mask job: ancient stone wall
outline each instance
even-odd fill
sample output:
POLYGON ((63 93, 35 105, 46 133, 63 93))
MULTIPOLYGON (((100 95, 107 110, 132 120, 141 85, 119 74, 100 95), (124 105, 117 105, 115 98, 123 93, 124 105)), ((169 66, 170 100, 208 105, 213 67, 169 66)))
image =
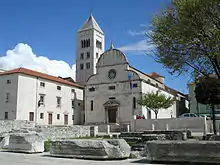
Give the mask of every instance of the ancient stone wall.
MULTIPOLYGON (((36 125, 34 124, 36 123, 27 121, 9 120, 0 120, 0 136, 4 136, 5 135, 9 133, 7 132, 12 132, 20 130, 35 131, 42 135, 44 139, 53 139, 68 138, 81 137, 90 136, 90 127, 92 126, 75 125, 71 126, 42 126, 36 125)), ((97 134, 98 129, 96 128, 94 129, 91 129, 92 131, 93 130, 93 134, 97 134)))
POLYGON ((35 123, 33 122, 26 121, 22 120, 0 120, 0 133, 4 132, 8 132, 14 129, 15 130, 17 130, 23 128, 33 128, 35 127, 35 123))

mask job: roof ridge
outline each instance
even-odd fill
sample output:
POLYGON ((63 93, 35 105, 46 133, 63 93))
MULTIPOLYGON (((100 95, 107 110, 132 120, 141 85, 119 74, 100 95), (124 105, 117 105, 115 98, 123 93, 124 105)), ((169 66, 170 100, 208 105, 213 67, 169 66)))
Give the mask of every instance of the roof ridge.
POLYGON ((21 73, 32 76, 37 77, 41 77, 39 78, 46 79, 52 81, 53 81, 64 84, 73 86, 81 88, 84 88, 84 86, 80 84, 74 83, 63 79, 56 76, 51 75, 46 73, 44 73, 37 71, 26 68, 17 68, 4 72, 0 73, 0 75, 6 75, 16 73, 21 73))

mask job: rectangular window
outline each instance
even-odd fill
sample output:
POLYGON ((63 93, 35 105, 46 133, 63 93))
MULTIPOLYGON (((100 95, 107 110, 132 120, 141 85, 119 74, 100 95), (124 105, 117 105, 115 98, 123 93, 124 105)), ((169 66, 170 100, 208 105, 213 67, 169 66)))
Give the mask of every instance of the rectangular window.
POLYGON ((84 53, 81 53, 80 55, 80 59, 83 60, 84 58, 84 53))
POLYGON ((10 97, 10 93, 6 93, 6 102, 9 102, 10 97))
POLYGON ((7 84, 11 84, 11 80, 7 80, 7 84))
POLYGON ((57 90, 61 90, 61 86, 57 86, 57 90))
POLYGON ((45 95, 41 94, 40 95, 39 105, 44 105, 45 101, 45 95))
POLYGON ((45 83, 44 82, 40 82, 40 86, 43 87, 45 87, 45 83))
POLYGON ((93 100, 91 100, 91 111, 93 111, 93 100))
POLYGON ((29 121, 34 121, 34 112, 29 112, 29 121))
POLYGON ((136 99, 137 98, 133 97, 133 109, 136 109, 136 99))
POLYGON ((71 89, 71 92, 74 93, 75 91, 75 89, 71 89))
POLYGON ((80 64, 80 69, 83 70, 84 69, 84 65, 82 64, 80 64))
POLYGON ((97 52, 96 54, 96 58, 98 58, 99 54, 97 52))
POLYGON ((64 115, 64 125, 68 125, 68 115, 64 115))
POLYGON ((57 120, 61 119, 60 118, 60 114, 57 114, 57 120))
POLYGON ((44 113, 40 113, 40 119, 43 119, 44 117, 44 113))
POLYGON ((115 86, 109 86, 109 88, 108 86, 109 90, 115 90, 115 86))
POLYGON ((72 115, 72 120, 74 120, 74 115, 72 115))
POLYGON ((87 52, 87 59, 91 58, 90 57, 90 52, 87 52))
POLYGON ((90 63, 86 63, 86 68, 89 69, 90 69, 90 63))
POLYGON ((57 107, 61 107, 61 97, 57 97, 57 107))
POLYGON ((5 112, 5 114, 4 119, 8 119, 8 112, 5 112))
POLYGON ((89 88, 90 93, 91 92, 95 91, 95 88, 93 87, 91 88, 89 88))
POLYGON ((138 87, 137 83, 134 83, 133 86, 134 88, 138 87))

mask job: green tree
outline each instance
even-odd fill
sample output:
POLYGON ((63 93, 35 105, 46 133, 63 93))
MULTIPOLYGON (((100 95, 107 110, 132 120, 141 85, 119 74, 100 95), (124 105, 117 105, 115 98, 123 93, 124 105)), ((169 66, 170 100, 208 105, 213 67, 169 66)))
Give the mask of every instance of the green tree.
POLYGON ((150 92, 148 93, 147 93, 141 96, 142 97, 138 100, 138 104, 139 104, 146 107, 146 108, 151 110, 155 113, 155 117, 157 120, 157 116, 160 109, 166 109, 170 107, 174 104, 175 99, 172 97, 166 97, 165 95, 158 92, 154 93, 155 92, 150 92))
POLYGON ((220 18, 220 0, 172 0, 170 5, 166 7, 163 11, 155 15, 152 20, 152 24, 151 28, 147 34, 155 48, 154 56, 156 61, 163 64, 167 68, 171 74, 175 74, 180 75, 184 73, 188 73, 193 74, 194 70, 201 75, 201 74, 207 76, 212 73, 214 73, 220 78, 220 18))
POLYGON ((220 79, 218 79, 215 77, 211 77, 207 78, 201 78, 197 81, 195 89, 195 95, 197 102, 202 103, 200 104, 210 105, 211 109, 211 114, 213 122, 213 130, 215 135, 217 134, 216 127, 215 116, 215 112, 214 105, 216 104, 220 104, 220 79))

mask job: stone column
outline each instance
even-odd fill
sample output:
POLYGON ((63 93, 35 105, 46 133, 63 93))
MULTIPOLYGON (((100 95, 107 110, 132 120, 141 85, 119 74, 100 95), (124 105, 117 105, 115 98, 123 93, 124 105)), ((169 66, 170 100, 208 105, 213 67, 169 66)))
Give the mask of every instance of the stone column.
POLYGON ((106 133, 108 136, 110 133, 110 125, 108 123, 106 133))
POLYGON ((207 121, 205 116, 204 118, 204 136, 208 135, 207 134, 207 121))
POLYGON ((156 125, 152 124, 152 130, 155 131, 155 126, 156 125))
POLYGON ((127 132, 130 132, 130 125, 128 123, 127 128, 127 132))
POLYGON ((166 129, 168 132, 169 128, 169 124, 166 124, 166 129))

